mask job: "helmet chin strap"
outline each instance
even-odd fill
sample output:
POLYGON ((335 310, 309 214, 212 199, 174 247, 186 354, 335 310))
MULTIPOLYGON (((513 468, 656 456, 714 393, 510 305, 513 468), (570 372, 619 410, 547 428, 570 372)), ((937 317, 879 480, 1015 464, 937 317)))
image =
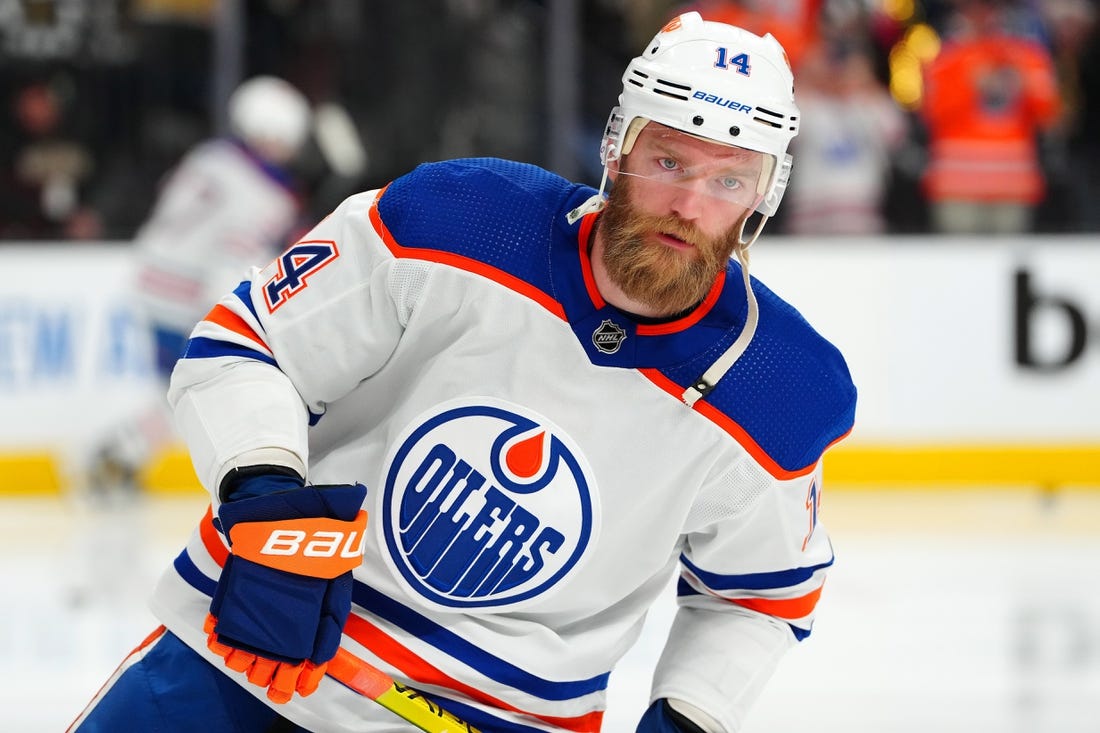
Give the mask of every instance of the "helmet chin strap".
POLYGON ((597 193, 575 208, 568 212, 566 216, 567 222, 571 225, 575 223, 588 214, 601 211, 606 204, 606 196, 604 192, 608 179, 608 168, 605 163, 599 189, 597 193))
POLYGON ((717 359, 706 370, 680 397, 687 407, 693 407, 696 402, 713 390, 717 383, 732 367, 748 348, 757 328, 759 317, 758 303, 752 289, 749 271, 749 248, 759 236, 768 217, 764 216, 754 230, 750 239, 743 239, 745 220, 741 223, 734 252, 740 265, 748 308, 745 324, 741 332, 731 346, 717 359))

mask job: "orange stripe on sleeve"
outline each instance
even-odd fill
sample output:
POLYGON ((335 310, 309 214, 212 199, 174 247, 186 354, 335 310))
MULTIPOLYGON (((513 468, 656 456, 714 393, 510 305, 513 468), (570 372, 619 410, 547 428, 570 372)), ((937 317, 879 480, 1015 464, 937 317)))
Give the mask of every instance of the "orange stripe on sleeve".
POLYGON ((815 608, 823 588, 819 588, 799 598, 777 600, 760 598, 726 599, 735 604, 762 613, 789 620, 803 618, 811 614, 815 608))
POLYGON ((229 551, 215 528, 213 524, 213 519, 212 504, 207 509, 206 513, 200 523, 200 536, 205 548, 212 558, 219 566, 223 566, 228 559, 229 551))
POLYGON ((244 319, 223 305, 217 305, 205 316, 204 320, 221 326, 258 344, 266 350, 270 350, 266 343, 244 319))

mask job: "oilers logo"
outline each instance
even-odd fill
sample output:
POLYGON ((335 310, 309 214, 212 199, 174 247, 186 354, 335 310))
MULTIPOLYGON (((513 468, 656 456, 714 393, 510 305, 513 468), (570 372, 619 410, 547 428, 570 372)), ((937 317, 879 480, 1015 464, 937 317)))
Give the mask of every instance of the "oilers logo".
POLYGON ((451 610, 481 607, 513 607, 537 596, 542 597, 580 564, 594 543, 599 511, 594 486, 582 455, 562 431, 542 417, 510 403, 483 401, 451 403, 418 418, 397 443, 386 463, 379 528, 388 564, 412 589, 430 603, 451 610))

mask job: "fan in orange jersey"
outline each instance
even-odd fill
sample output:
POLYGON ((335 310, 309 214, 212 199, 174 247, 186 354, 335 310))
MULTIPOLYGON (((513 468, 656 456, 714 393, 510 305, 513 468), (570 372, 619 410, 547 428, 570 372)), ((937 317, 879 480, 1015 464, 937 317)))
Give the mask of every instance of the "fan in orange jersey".
POLYGON ((957 14, 958 28, 926 70, 926 95, 921 111, 929 134, 929 159, 922 183, 930 205, 933 226, 936 231, 959 233, 1016 233, 1030 230, 1035 207, 1043 200, 1045 189, 1037 138, 1057 121, 1061 105, 1050 54, 1038 42, 1006 30, 1008 4, 991 0, 961 0, 957 14))

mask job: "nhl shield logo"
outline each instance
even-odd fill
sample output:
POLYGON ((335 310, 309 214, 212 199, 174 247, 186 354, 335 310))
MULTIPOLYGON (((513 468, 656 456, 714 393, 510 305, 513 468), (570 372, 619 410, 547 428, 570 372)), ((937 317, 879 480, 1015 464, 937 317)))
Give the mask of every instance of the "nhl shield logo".
POLYGON ((627 335, 624 329, 614 323, 609 319, 605 319, 596 330, 592 333, 592 341, 595 347, 601 352, 607 354, 615 354, 620 348, 627 335))

